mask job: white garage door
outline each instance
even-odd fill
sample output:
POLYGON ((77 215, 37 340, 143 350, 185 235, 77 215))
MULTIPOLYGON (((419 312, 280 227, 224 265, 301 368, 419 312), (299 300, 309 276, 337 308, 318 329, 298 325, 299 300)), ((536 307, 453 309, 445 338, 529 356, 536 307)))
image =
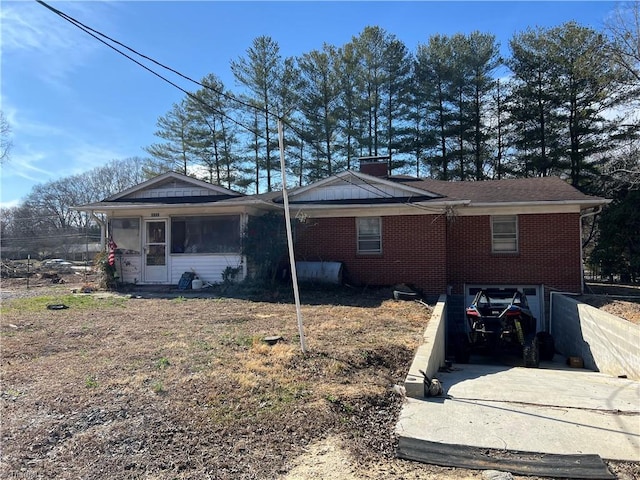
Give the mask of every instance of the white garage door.
POLYGON ((542 285, 495 285, 469 284, 465 286, 465 307, 471 304, 476 294, 480 289, 487 288, 515 288, 521 291, 526 295, 529 307, 537 321, 537 330, 540 331, 544 330, 544 304, 543 289, 542 285))

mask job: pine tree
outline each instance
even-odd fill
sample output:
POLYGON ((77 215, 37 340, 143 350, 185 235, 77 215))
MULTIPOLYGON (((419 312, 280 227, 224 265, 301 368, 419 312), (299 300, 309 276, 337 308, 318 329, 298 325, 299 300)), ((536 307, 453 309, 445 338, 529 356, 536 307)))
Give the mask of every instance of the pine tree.
POLYGON ((202 79, 201 83, 203 87, 187 99, 187 110, 190 120, 190 139, 193 151, 207 172, 206 181, 231 188, 242 188, 246 183, 240 164, 241 160, 236 151, 239 147, 236 135, 236 125, 232 118, 234 102, 233 97, 226 91, 221 81, 214 74, 209 74, 202 79))
POLYGON ((306 142, 313 147, 310 153, 313 157, 305 167, 308 171, 307 178, 311 181, 323 178, 343 168, 343 164, 338 164, 334 149, 338 132, 338 117, 337 110, 339 98, 338 78, 335 64, 338 60, 338 53, 335 48, 325 44, 321 51, 315 50, 305 54, 298 60, 302 76, 301 93, 301 108, 305 126, 304 130, 306 142))
POLYGON ((394 153, 401 152, 406 137, 409 133, 409 107, 411 88, 412 63, 413 59, 404 43, 392 36, 388 40, 385 51, 385 59, 384 68, 386 75, 386 84, 383 90, 383 104, 384 132, 387 154, 389 158, 388 172, 392 173, 394 169, 404 169, 408 163, 406 159, 402 159, 400 156, 394 157, 394 153))
POLYGON ((354 168, 354 161, 362 153, 362 139, 364 135, 364 106, 360 96, 364 88, 363 83, 362 66, 359 61, 357 47, 353 40, 339 50, 339 56, 336 69, 339 73, 339 101, 336 112, 341 133, 337 148, 346 159, 346 169, 354 168))
POLYGON ((416 70, 417 78, 416 83, 419 93, 415 96, 418 101, 422 102, 428 112, 428 129, 434 132, 434 148, 426 153, 426 160, 430 168, 432 175, 443 180, 447 180, 451 178, 450 163, 450 147, 454 115, 451 102, 451 88, 454 73, 451 60, 453 56, 452 45, 447 36, 434 35, 429 38, 427 45, 419 44, 417 48, 416 59, 416 70))
POLYGON ((535 30, 530 29, 514 36, 510 42, 512 56, 507 63, 513 74, 512 81, 512 94, 509 100, 509 112, 513 123, 518 124, 514 128, 518 133, 514 146, 517 150, 521 168, 519 176, 546 176, 559 173, 563 167, 560 161, 560 133, 558 109, 558 73, 553 59, 548 55, 549 43, 546 30, 539 28, 535 30))
POLYGON ((169 112, 163 116, 159 117, 157 124, 158 129, 154 134, 166 142, 153 144, 145 149, 154 159, 156 166, 155 170, 159 173, 163 173, 167 171, 174 171, 187 175, 190 173, 190 169, 197 163, 194 157, 189 138, 190 132, 190 119, 186 105, 186 99, 177 104, 174 104, 169 112))
MULTIPOLYGON (((278 171, 277 150, 277 136, 276 127, 277 121, 274 116, 276 109, 276 94, 275 89, 281 79, 282 63, 279 46, 275 40, 268 36, 262 36, 256 38, 246 52, 246 56, 231 62, 231 70, 238 81, 248 89, 249 93, 247 97, 256 110, 260 112, 257 119, 259 131, 253 133, 265 139, 262 143, 263 155, 256 155, 256 170, 258 170, 258 156, 263 158, 266 177, 266 185, 267 191, 272 191, 273 185, 272 175, 278 171)), ((259 183, 256 188, 259 192, 259 183)), ((260 142, 255 141, 256 146, 260 142)), ((259 176, 255 178, 259 182, 259 176)))
POLYGON ((495 92, 497 81, 492 76, 500 63, 499 48, 494 35, 481 33, 476 31, 467 36, 470 53, 468 60, 470 75, 471 113, 470 120, 473 136, 471 142, 471 149, 473 154, 474 176, 477 181, 485 178, 485 165, 490 159, 488 143, 491 136, 491 130, 487 123, 490 116, 490 101, 495 92))

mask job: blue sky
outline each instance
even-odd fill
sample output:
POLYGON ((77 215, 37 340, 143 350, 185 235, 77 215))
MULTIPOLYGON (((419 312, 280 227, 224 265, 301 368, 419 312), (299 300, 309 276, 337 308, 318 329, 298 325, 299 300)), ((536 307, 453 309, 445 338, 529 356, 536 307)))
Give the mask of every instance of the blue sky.
MULTIPOLYGON (((157 119, 183 98, 184 94, 103 45, 34 1, 4 1, 1 7, 1 109, 11 125, 13 146, 10 162, 2 166, 0 202, 5 206, 15 205, 28 194, 34 185, 89 170, 111 160, 146 155, 142 148, 158 141, 154 135, 157 119)), ((507 55, 509 40, 513 34, 534 26, 555 26, 571 20, 600 30, 616 2, 575 1, 569 2, 336 2, 324 2, 114 1, 57 2, 47 2, 85 24, 195 79, 214 72, 231 90, 239 91, 230 70, 230 62, 244 55, 254 38, 267 34, 278 42, 283 56, 297 56, 328 43, 340 46, 359 34, 367 25, 378 25, 404 42, 411 52, 433 34, 467 33, 476 30, 495 34, 507 55)), ((194 90, 197 86, 172 77, 184 89, 194 90)))

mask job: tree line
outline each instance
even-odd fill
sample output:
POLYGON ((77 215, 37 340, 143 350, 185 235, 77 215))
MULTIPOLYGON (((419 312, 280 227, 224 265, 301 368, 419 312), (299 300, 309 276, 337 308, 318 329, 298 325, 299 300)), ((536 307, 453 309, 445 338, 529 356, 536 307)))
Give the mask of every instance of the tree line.
POLYGON ((86 256, 86 244, 100 242, 100 228, 95 219, 86 213, 77 211, 73 207, 100 201, 116 193, 146 180, 152 174, 147 170, 148 159, 135 157, 127 159, 111 161, 107 164, 82 173, 36 185, 18 206, 0 209, 0 248, 3 257, 14 258, 26 258, 28 254, 34 259, 40 259, 60 256, 72 259, 81 259, 86 256))
POLYGON ((556 175, 564 178, 581 191, 614 199, 612 204, 586 234, 602 274, 626 272, 631 278, 640 279, 640 213, 635 203, 640 182, 640 78, 639 1, 620 6, 601 31, 572 22, 549 28, 530 28, 509 39, 509 56, 503 57, 494 34, 477 32, 467 34, 433 35, 412 51, 394 35, 377 26, 367 27, 343 46, 326 45, 296 57, 283 58, 278 43, 269 36, 256 37, 243 56, 229 63, 239 91, 228 89, 214 73, 205 76, 196 89, 157 120, 157 143, 144 147, 150 157, 116 161, 86 173, 36 186, 19 207, 2 211, 2 244, 46 238, 50 243, 60 229, 96 233, 95 221, 69 207, 100 200, 157 174, 172 170, 246 193, 259 193, 281 188, 277 120, 282 119, 289 182, 300 186, 356 166, 359 156, 386 156, 390 173, 457 181, 556 175))
POLYGON ((230 68, 242 90, 236 93, 226 88, 217 76, 209 73, 201 82, 202 88, 188 95, 157 120, 159 142, 146 147, 158 172, 174 169, 230 188, 257 193, 281 187, 276 119, 284 120, 287 168, 299 186, 354 166, 358 156, 388 156, 389 172, 450 180, 478 180, 511 177, 560 175, 580 189, 593 191, 595 178, 604 170, 620 166, 620 153, 628 143, 638 143, 639 63, 622 62, 613 52, 625 47, 613 37, 572 22, 557 27, 529 29, 513 36, 509 43, 510 56, 502 59, 495 35, 484 33, 433 35, 412 53, 396 36, 377 26, 367 27, 344 46, 327 45, 295 58, 282 58, 277 42, 267 35, 255 39, 244 56, 231 62, 230 68))

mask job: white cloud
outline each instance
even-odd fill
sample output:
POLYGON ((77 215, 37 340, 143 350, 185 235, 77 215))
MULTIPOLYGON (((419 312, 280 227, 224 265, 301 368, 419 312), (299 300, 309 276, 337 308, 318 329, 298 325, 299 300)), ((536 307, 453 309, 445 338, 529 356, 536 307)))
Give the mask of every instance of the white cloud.
POLYGON ((40 183, 48 181, 57 173, 46 167, 46 155, 44 152, 31 150, 28 146, 20 145, 12 154, 11 159, 2 166, 0 178, 2 186, 0 191, 1 197, 1 203, 3 207, 16 205, 28 194, 31 188, 40 183))
POLYGON ((16 177, 33 182, 39 183, 85 172, 94 168, 105 164, 115 159, 120 159, 131 156, 108 147, 93 145, 83 141, 76 141, 68 144, 60 150, 33 148, 28 145, 23 146, 20 152, 12 157, 11 161, 4 165, 2 175, 6 178, 16 177))
POLYGON ((8 112, 7 117, 12 130, 13 147, 10 160, 3 168, 2 174, 4 178, 18 178, 37 183, 48 180, 57 174, 57 162, 51 162, 51 155, 55 150, 49 145, 66 141, 71 138, 62 126, 46 123, 33 119, 29 114, 13 106, 11 102, 5 98, 3 102, 3 108, 8 112))
POLYGON ((8 120, 14 137, 19 137, 23 135, 30 137, 58 137, 66 135, 65 130, 59 126, 41 122, 28 118, 16 109, 9 106, 9 111, 8 120))
POLYGON ((43 122, 36 119, 30 111, 16 108, 9 101, 2 106, 7 110, 10 121, 14 143, 10 161, 3 165, 1 173, 2 187, 1 191, 2 203, 15 203, 17 198, 26 196, 35 185, 84 172, 113 160, 131 156, 131 152, 120 151, 118 147, 114 148, 107 140, 90 141, 90 134, 82 129, 78 131, 67 126, 43 122))
POLYGON ((7 106, 7 102, 3 101, 2 104, 2 111, 8 124, 9 124, 12 132, 15 127, 16 123, 17 111, 16 109, 8 105, 7 106))
POLYGON ((46 153, 39 151, 34 151, 28 148, 24 148, 20 153, 14 154, 9 162, 3 166, 2 174, 5 179, 14 178, 18 178, 37 183, 45 181, 54 176, 57 173, 48 168, 43 167, 47 157, 46 153))
MULTIPOLYGON (((2 46, 5 68, 20 63, 23 68, 34 68, 45 81, 64 88, 64 79, 91 57, 96 50, 104 47, 67 21, 63 19, 36 2, 5 2, 0 12, 0 20, 2 24, 2 46)), ((84 23, 96 22, 91 27, 98 29, 110 22, 106 6, 111 5, 103 2, 60 2, 53 6, 84 23), (92 19, 89 21, 82 21, 86 18, 92 19)))
POLYGON ((18 198, 10 201, 0 201, 0 208, 4 209, 6 208, 7 209, 15 207, 21 204, 21 202, 18 198))
POLYGON ((70 147, 65 149, 73 168, 70 174, 74 174, 81 173, 96 167, 101 166, 113 160, 126 158, 131 155, 107 146, 96 145, 82 141, 76 142, 70 147))
MULTIPOLYGON (((86 172, 113 160, 129 157, 131 153, 124 153, 108 146, 95 145, 83 140, 65 140, 62 148, 51 147, 44 143, 28 144, 21 144, 8 163, 4 164, 1 172, 2 188, 0 192, 2 196, 0 203, 4 206, 11 206, 19 203, 18 198, 24 198, 35 185, 86 172)), ((54 138, 53 144, 60 143, 54 138)))

